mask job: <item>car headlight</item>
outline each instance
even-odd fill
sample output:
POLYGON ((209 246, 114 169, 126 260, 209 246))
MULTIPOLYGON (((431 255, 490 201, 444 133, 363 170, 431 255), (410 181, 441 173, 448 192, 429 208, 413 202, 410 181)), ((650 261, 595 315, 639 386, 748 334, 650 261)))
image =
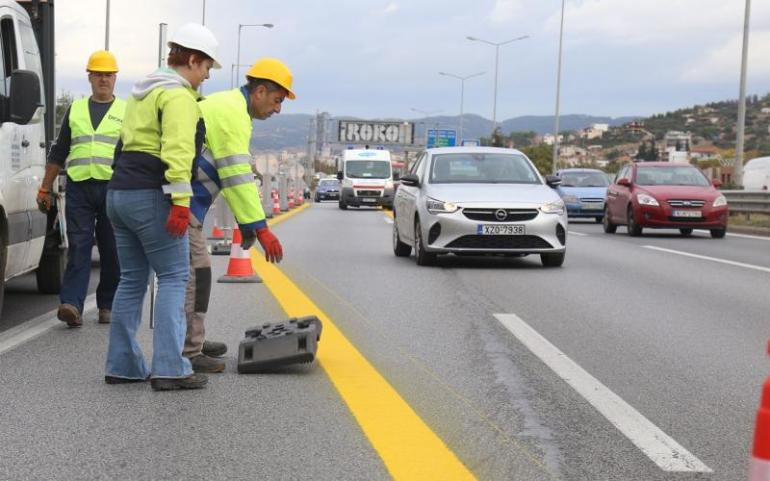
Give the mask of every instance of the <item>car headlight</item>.
POLYGON ((566 203, 577 203, 579 202, 578 198, 574 195, 566 195, 562 197, 562 200, 566 203))
POLYGON ((426 198, 426 208, 431 214, 452 213, 458 210, 459 207, 455 204, 450 202, 446 202, 431 198, 426 198))
POLYGON ((657 200, 653 197, 647 194, 641 193, 637 195, 637 199, 639 203, 639 204, 643 205, 652 206, 659 206, 659 204, 657 200))
POLYGON ((565 205, 562 199, 544 204, 540 206, 540 210, 544 213, 549 214, 564 214, 565 205))
POLYGON ((727 200, 725 196, 723 195, 719 195, 714 201, 712 205, 713 207, 717 207, 726 206, 727 204, 727 200))

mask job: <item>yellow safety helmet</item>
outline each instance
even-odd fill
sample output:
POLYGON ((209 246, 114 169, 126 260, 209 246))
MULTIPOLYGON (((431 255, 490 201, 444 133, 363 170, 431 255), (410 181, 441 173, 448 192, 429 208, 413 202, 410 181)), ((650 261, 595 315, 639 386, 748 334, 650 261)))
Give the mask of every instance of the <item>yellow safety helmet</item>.
POLYGON ((104 50, 98 50, 90 55, 86 69, 89 72, 101 72, 114 73, 118 72, 118 67, 116 59, 114 55, 108 51, 104 50))
POLYGON ((274 82, 287 90, 289 100, 297 98, 292 90, 292 85, 293 77, 291 72, 287 66, 278 59, 265 57, 256 61, 249 70, 245 76, 257 79, 266 79, 274 82))

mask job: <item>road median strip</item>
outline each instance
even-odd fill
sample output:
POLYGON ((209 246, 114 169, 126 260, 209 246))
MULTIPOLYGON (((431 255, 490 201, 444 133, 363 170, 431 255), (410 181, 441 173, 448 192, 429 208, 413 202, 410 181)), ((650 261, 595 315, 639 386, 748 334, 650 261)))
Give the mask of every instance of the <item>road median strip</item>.
POLYGON ((470 471, 432 430, 425 423, 399 394, 342 333, 328 316, 308 297, 276 266, 265 261, 261 253, 252 250, 252 260, 254 267, 270 291, 289 317, 315 315, 323 322, 323 336, 319 347, 317 360, 351 412, 365 435, 393 478, 398 481, 459 481, 476 479, 470 471))

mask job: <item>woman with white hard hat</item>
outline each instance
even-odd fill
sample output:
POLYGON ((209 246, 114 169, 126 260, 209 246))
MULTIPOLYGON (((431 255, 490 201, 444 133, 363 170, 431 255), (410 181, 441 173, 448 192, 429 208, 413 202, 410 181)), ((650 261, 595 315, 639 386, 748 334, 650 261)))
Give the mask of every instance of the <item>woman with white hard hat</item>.
POLYGON ((150 381, 154 390, 195 389, 205 387, 207 380, 204 374, 193 374, 190 362, 182 353, 186 330, 184 299, 189 269, 189 249, 187 235, 193 162, 203 143, 197 88, 209 75, 210 68, 220 68, 217 58, 218 42, 210 30, 200 24, 182 25, 169 40, 168 67, 159 69, 135 84, 127 104, 121 135, 121 139, 107 196, 107 212, 113 225, 121 270, 121 276, 113 304, 105 380, 109 384, 150 381), (158 276, 158 291, 155 306, 152 368, 148 367, 135 336, 141 321, 145 294, 151 270, 158 276))

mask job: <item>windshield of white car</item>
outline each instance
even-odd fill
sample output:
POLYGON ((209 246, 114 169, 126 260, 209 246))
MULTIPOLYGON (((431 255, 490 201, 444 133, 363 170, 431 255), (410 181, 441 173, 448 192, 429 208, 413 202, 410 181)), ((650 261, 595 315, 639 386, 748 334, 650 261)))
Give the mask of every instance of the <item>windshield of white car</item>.
POLYGON ((657 185, 707 186, 710 184, 708 180, 698 169, 688 166, 682 166, 670 167, 639 167, 637 171, 635 182, 640 185, 646 185, 650 186, 657 185))
POLYGON ((429 181, 434 184, 481 183, 541 184, 540 178, 528 160, 523 155, 494 153, 453 153, 449 154, 438 154, 433 157, 430 172, 429 181))
POLYGON ((391 169, 389 161, 357 161, 347 161, 345 164, 346 176, 350 178, 367 178, 386 179, 391 177, 391 169))
POLYGON ((560 176, 562 180, 561 187, 605 187, 609 185, 608 177, 603 172, 562 172, 560 176))

